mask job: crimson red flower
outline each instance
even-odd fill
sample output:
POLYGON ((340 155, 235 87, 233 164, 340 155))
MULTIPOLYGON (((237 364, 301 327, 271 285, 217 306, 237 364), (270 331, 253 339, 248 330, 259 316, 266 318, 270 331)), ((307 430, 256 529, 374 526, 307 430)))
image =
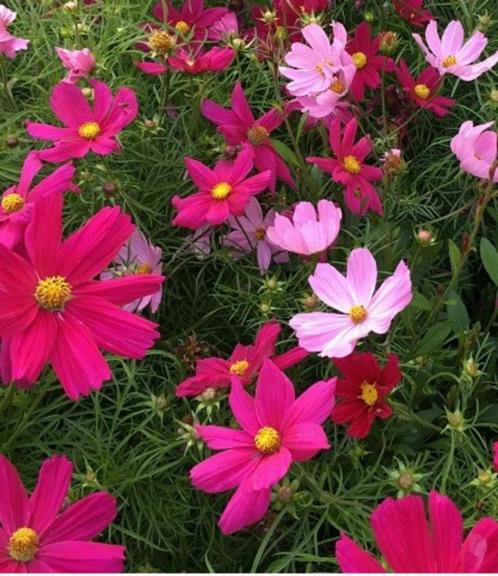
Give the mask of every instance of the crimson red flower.
POLYGON ((402 85, 404 90, 412 101, 417 105, 423 108, 431 111, 436 115, 440 117, 446 116, 449 112, 449 108, 456 106, 456 100, 437 95, 442 83, 442 79, 437 70, 431 67, 425 68, 415 79, 411 74, 405 61, 402 58, 399 63, 399 68, 395 70, 399 81, 402 85))
POLYGON ((371 39, 371 30, 370 25, 366 22, 362 22, 356 29, 354 37, 347 44, 346 51, 351 55, 356 68, 356 72, 349 90, 355 100, 362 100, 364 96, 365 87, 375 89, 381 84, 381 73, 393 71, 395 67, 393 60, 385 56, 379 54, 380 38, 378 37, 371 39))
POLYGON ((430 21, 434 19, 434 17, 430 11, 423 8, 424 0, 393 0, 393 6, 400 17, 409 23, 414 26, 423 26, 430 21))
POLYGON ((167 62, 172 69, 182 71, 191 74, 198 74, 206 72, 210 72, 221 71, 230 66, 235 56, 235 51, 231 48, 225 48, 215 47, 205 52, 201 52, 193 53, 183 49, 178 50, 175 55, 170 57, 167 62))
POLYGON ((398 358, 395 354, 389 354, 387 364, 382 369, 372 353, 354 353, 344 358, 334 358, 333 361, 345 377, 339 380, 336 389, 336 398, 339 402, 332 412, 332 420, 338 424, 349 424, 347 435, 357 438, 365 438, 369 433, 376 418, 387 419, 392 415, 392 409, 386 400, 387 396, 402 378, 398 358))

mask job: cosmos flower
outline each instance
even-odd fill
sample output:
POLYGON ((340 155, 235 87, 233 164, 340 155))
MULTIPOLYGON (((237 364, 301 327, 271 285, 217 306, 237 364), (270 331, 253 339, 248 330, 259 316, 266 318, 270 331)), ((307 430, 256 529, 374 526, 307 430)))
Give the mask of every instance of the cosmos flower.
MULTIPOLYGON (((494 130, 487 130, 494 124, 491 122, 474 126, 473 121, 466 121, 461 124, 458 134, 453 137, 451 141, 451 149, 460 162, 460 166, 462 170, 472 175, 482 179, 489 179, 492 168, 498 157, 498 144, 497 146, 498 134, 494 130)), ((493 178, 493 182, 498 182, 498 169, 496 169, 493 178)))
POLYGON ((423 7, 424 4, 424 0, 393 0, 393 5, 399 16, 413 26, 422 26, 434 18, 431 12, 423 7))
POLYGON ((88 76, 97 64, 94 56, 88 48, 72 51, 56 47, 55 50, 63 65, 68 71, 67 75, 64 81, 73 84, 77 83, 80 79, 88 76))
POLYGON ((216 72, 221 71, 229 67, 233 61, 236 53, 232 48, 226 47, 214 47, 206 51, 200 51, 194 52, 183 49, 176 51, 174 55, 168 58, 168 63, 171 69, 181 71, 192 75, 208 72, 216 72))
POLYGON ((10 24, 16 19, 16 13, 12 11, 2 4, 0 4, 0 57, 2 54, 11 59, 15 58, 17 52, 21 50, 26 50, 30 41, 29 40, 16 37, 9 33, 7 29, 10 24))
POLYGON ((494 454, 493 461, 493 466, 496 471, 498 471, 498 442, 495 442, 493 445, 493 456, 494 454))

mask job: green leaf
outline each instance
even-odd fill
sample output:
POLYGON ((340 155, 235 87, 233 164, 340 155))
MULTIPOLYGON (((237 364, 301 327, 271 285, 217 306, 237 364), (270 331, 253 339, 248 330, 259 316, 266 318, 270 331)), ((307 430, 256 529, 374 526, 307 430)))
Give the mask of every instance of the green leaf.
POLYGON ((276 139, 271 139, 271 142, 278 154, 282 156, 286 162, 290 163, 297 167, 301 167, 299 161, 295 153, 284 143, 276 139))
POLYGON ((410 305, 414 308, 418 310, 431 311, 433 306, 429 300, 425 296, 418 292, 415 292, 412 300, 410 305))
POLYGON ((484 267, 496 286, 498 286, 498 252, 488 239, 482 237, 480 245, 480 253, 481 257, 484 267))
POLYGON ((452 323, 448 321, 444 321, 433 326, 427 331, 415 350, 414 356, 429 354, 433 353, 435 349, 442 345, 452 330, 452 323))
POLYGON ((454 331, 458 334, 468 329, 470 322, 469 316, 465 305, 458 294, 454 291, 450 292, 448 301, 446 302, 448 319, 452 323, 454 331))
POLYGON ((452 274, 454 276, 456 275, 461 263, 461 256, 460 251, 457 246, 453 240, 449 239, 448 243, 449 245, 449 256, 451 264, 452 274))

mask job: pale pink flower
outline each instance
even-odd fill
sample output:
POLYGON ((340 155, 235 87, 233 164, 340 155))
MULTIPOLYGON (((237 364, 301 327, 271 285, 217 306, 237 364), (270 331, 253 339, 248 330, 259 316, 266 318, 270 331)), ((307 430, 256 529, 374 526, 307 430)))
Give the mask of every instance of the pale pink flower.
POLYGON ((486 59, 478 63, 474 64, 485 48, 488 41, 482 32, 478 31, 474 32, 468 40, 464 43, 464 29, 460 21, 454 20, 449 23, 441 38, 438 34, 436 21, 432 20, 428 25, 425 32, 426 45, 419 34, 413 34, 414 39, 422 50, 428 63, 439 71, 440 75, 451 74, 465 81, 471 81, 493 68, 498 61, 498 51, 486 59))
POLYGON ((0 55, 2 54, 11 59, 15 58, 16 52, 27 49, 30 40, 19 38, 14 36, 8 32, 7 28, 16 18, 16 12, 12 11, 2 4, 0 4, 0 55))
POLYGON ((315 294, 327 305, 340 311, 340 313, 317 312, 296 314, 290 321, 290 326, 295 330, 301 347, 310 352, 319 352, 319 356, 342 358, 352 353, 358 340, 366 336, 372 331, 378 334, 384 334, 388 331, 395 316, 408 306, 412 298, 410 271, 404 262, 400 261, 393 275, 385 280, 376 292, 377 272, 376 260, 367 248, 353 249, 348 259, 346 276, 342 275, 335 267, 325 263, 318 264, 314 274, 308 280, 315 294))
POLYGON ((239 31, 238 27, 237 16, 232 12, 228 12, 216 21, 209 30, 209 39, 217 41, 225 41, 232 37, 238 36, 239 31))
POLYGON ((68 50, 56 47, 55 50, 63 65, 68 71, 66 76, 63 81, 71 84, 75 84, 82 78, 88 76, 95 66, 97 64, 94 56, 88 48, 85 48, 81 50, 68 50))
POLYGON ((200 259, 201 259, 207 256, 211 253, 211 247, 213 232, 213 228, 207 224, 196 230, 187 238, 188 245, 187 252, 194 254, 200 259))
POLYGON ((342 216, 342 210, 329 200, 320 200, 316 208, 309 202, 299 202, 294 209, 292 220, 285 216, 277 214, 274 223, 267 231, 268 239, 274 244, 284 250, 306 256, 321 253, 328 249, 335 241, 339 233, 342 216))
MULTIPOLYGON (((493 165, 496 161, 498 157, 498 136, 496 132, 488 129, 493 125, 493 121, 480 125, 474 126, 473 121, 466 121, 461 125, 458 133, 451 141, 451 149, 460 162, 460 166, 462 170, 474 176, 484 179, 488 179, 493 165)), ((498 183, 498 169, 494 171, 493 181, 498 183)))

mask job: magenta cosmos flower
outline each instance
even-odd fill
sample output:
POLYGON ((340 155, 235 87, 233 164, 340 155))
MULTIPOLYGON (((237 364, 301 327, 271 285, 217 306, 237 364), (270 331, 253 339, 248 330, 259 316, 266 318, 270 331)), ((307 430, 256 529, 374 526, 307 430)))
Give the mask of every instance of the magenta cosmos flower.
POLYGON ((212 122, 218 126, 218 132, 223 135, 227 145, 232 146, 242 146, 250 149, 254 159, 255 166, 259 171, 270 170, 271 178, 269 186, 271 190, 275 191, 276 181, 280 180, 295 189, 295 184, 288 167, 272 145, 270 138, 271 132, 278 128, 284 121, 284 116, 282 112, 274 108, 264 114, 256 120, 240 84, 238 81, 232 91, 231 100, 231 109, 225 108, 210 100, 205 100, 201 106, 202 114, 212 122))
POLYGON ((250 197, 259 193, 267 188, 272 174, 267 170, 251 177, 247 178, 253 167, 253 161, 249 150, 244 148, 233 162, 219 161, 212 170, 200 162, 189 157, 185 157, 185 165, 190 176, 200 191, 185 198, 174 196, 171 203, 179 212, 172 221, 173 225, 197 229, 205 224, 216 225, 220 224, 227 220, 230 215, 239 216, 243 215, 250 197))
POLYGON ((55 50, 64 67, 68 72, 64 81, 73 84, 77 83, 79 80, 88 76, 94 68, 96 64, 95 58, 89 49, 85 48, 80 50, 69 50, 56 47, 55 50))
POLYGON ((30 41, 26 39, 19 38, 14 36, 8 32, 7 28, 16 18, 16 13, 12 11, 2 4, 0 4, 0 56, 2 54, 11 59, 15 58, 17 51, 28 49, 27 48, 30 41))
POLYGON ((404 262, 400 261, 393 275, 385 280, 376 292, 377 272, 376 262, 370 251, 364 247, 352 250, 347 262, 347 273, 344 277, 335 267, 325 263, 318 264, 314 274, 308 280, 315 294, 327 305, 338 310, 340 313, 317 312, 296 314, 289 323, 295 331, 299 341, 299 345, 310 352, 319 352, 319 356, 342 358, 352 353, 358 340, 366 336, 372 331, 378 334, 386 334, 395 316, 408 306, 412 298, 410 271, 404 262))
POLYGON ((306 256, 325 252, 335 241, 339 233, 342 216, 342 211, 333 202, 326 200, 320 200, 316 208, 309 202, 299 202, 294 209, 292 216, 292 220, 288 217, 277 214, 274 222, 267 232, 269 240, 274 244, 284 250, 306 256))
POLYGON ((496 471, 498 471, 498 442, 495 442, 493 445, 493 466, 496 471))
POLYGON ((90 82, 94 91, 93 108, 91 108, 81 89, 66 82, 59 83, 52 91, 50 99, 51 109, 60 121, 64 123, 66 127, 59 127, 31 122, 27 122, 27 133, 34 138, 53 141, 54 147, 39 152, 40 159, 51 162, 60 162, 73 158, 81 158, 91 151, 100 155, 107 155, 120 149, 120 145, 115 138, 118 133, 135 119, 138 112, 138 105, 134 91, 127 88, 120 88, 114 97, 109 87, 102 82, 94 80, 90 82))
POLYGON ((106 492, 96 492, 64 508, 70 485, 73 467, 70 461, 64 456, 55 456, 44 461, 41 467, 36 487, 29 497, 15 468, 4 455, 0 455, 0 573, 62 573, 93 572, 114 573, 123 571, 125 547, 91 541, 113 522, 117 514, 115 498, 106 492))
MULTIPOLYGON (((472 121, 467 121, 461 124, 458 134, 451 141, 451 150, 460 162, 460 166, 462 170, 474 176, 484 179, 490 179, 492 168, 498 157, 498 136, 496 132, 488 129, 493 125, 493 122, 475 126, 472 121)), ((494 182, 498 182, 498 169, 496 169, 493 176, 494 182)))
POLYGON ((74 167, 69 163, 58 168, 51 174, 44 178, 37 184, 32 186, 34 178, 42 168, 42 164, 36 152, 31 152, 25 159, 18 182, 3 192, 0 203, 0 242, 9 248, 16 248, 23 241, 25 229, 32 216, 34 204, 43 199, 48 195, 62 193, 67 190, 76 188, 72 182, 75 172, 74 167))
POLYGON ((358 125, 356 118, 352 118, 345 127, 342 133, 339 119, 333 120, 329 126, 329 144, 336 158, 309 157, 306 161, 316 164, 323 170, 329 173, 334 181, 344 185, 344 196, 346 204, 353 213, 362 215, 371 210, 379 214, 383 213, 381 202, 377 192, 371 182, 382 179, 382 169, 365 164, 365 159, 372 150, 372 143, 367 136, 362 137, 356 144, 355 141, 358 125))
POLYGON ((227 505, 218 523, 224 534, 230 534, 261 520, 267 512, 270 502, 271 488, 285 476, 294 460, 301 462, 311 459, 321 450, 330 448, 327 438, 321 425, 330 415, 334 402, 335 378, 316 383, 296 399, 293 383, 269 360, 265 360, 257 381, 254 399, 245 391, 239 378, 234 376, 229 401, 232 412, 241 429, 235 429, 216 426, 196 426, 197 433, 210 449, 222 451, 195 466, 190 473, 192 484, 197 488, 209 493, 217 493, 237 488, 227 505))
MULTIPOLYGON (((396 500, 389 498, 383 501, 372 513, 371 524, 379 550, 392 571, 396 573, 496 573, 498 569, 498 522, 490 518, 484 518, 478 521, 465 538, 462 517, 453 500, 432 490, 428 497, 429 519, 424 511, 424 499, 420 496, 412 495, 396 500)), ((387 572, 386 568, 371 554, 360 547, 344 534, 336 545, 336 556, 342 573, 382 573, 387 572)))
POLYGON ((426 45, 419 34, 413 34, 414 39, 422 50, 428 63, 439 71, 439 75, 451 74, 465 81, 473 80, 490 70, 498 63, 498 51, 491 56, 481 62, 473 64, 481 55, 487 44, 487 39, 481 31, 474 32, 467 42, 464 42, 464 30, 460 21, 451 21, 446 28, 441 38, 438 36, 437 22, 433 20, 428 25, 425 32, 426 45))
POLYGON ((36 381, 47 362, 51 364, 67 395, 74 400, 101 387, 103 381, 110 379, 111 371, 99 348, 117 355, 132 358, 142 358, 158 336, 156 324, 125 311, 120 307, 137 299, 156 292, 164 278, 153 275, 137 275, 101 282, 94 279, 110 262, 134 229, 129 217, 116 208, 104 208, 87 221, 85 225, 66 239, 61 239, 62 215, 62 195, 54 194, 35 204, 33 216, 25 234, 26 258, 22 257, 0 244, 0 255, 3 265, 0 270, 0 336, 2 340, 2 368, 4 380, 28 386, 36 381))
POLYGON ((230 66, 236 54, 232 48, 226 47, 214 47, 207 51, 200 51, 194 52, 183 49, 179 49, 174 56, 168 57, 168 63, 171 69, 185 72, 191 74, 198 74, 208 72, 216 72, 224 70, 230 66))
POLYGON ((432 13, 428 10, 424 8, 424 0, 393 0, 393 5, 399 16, 413 26, 422 26, 431 20, 433 17, 432 13))

